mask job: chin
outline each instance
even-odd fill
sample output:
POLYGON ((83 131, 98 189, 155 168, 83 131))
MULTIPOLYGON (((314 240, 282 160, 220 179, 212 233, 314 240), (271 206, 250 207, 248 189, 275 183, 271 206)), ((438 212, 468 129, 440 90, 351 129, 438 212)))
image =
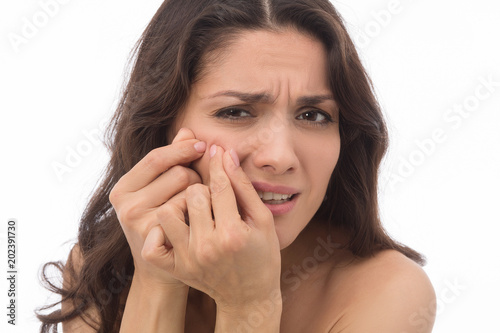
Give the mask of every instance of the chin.
POLYGON ((297 216, 285 218, 284 216, 274 217, 275 228, 278 239, 280 246, 280 250, 284 249, 291 245, 299 236, 307 226, 310 220, 307 220, 307 217, 302 216, 297 216))
POLYGON ((283 243, 280 239, 279 243, 280 245, 280 250, 284 250, 285 249, 292 243, 293 243, 292 241, 284 242, 283 243))
POLYGON ((286 248, 292 244, 295 240, 297 237, 297 235, 292 235, 289 230, 282 231, 277 228, 276 227, 276 231, 280 247, 280 251, 286 248))

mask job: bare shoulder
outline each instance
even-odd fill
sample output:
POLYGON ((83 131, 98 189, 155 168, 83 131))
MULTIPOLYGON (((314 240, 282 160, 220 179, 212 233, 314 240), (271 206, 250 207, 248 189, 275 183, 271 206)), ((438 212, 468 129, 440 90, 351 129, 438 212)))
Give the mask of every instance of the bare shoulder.
POLYGON ((434 321, 434 315, 424 321, 416 321, 419 312, 423 308, 434 314, 436 302, 434 289, 427 275, 420 266, 396 250, 384 250, 372 257, 356 261, 342 272, 339 279, 331 279, 331 287, 338 291, 332 294, 333 300, 329 307, 337 313, 341 312, 332 324, 330 333, 339 332, 397 332, 416 333, 431 332, 434 321), (338 304, 342 304, 341 309, 338 304))

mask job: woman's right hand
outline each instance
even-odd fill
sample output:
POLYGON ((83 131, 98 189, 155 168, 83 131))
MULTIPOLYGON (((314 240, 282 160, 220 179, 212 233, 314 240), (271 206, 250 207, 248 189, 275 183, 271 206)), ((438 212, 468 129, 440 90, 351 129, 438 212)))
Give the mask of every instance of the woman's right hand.
POLYGON ((160 233, 149 233, 154 228, 162 228, 166 216, 177 218, 184 221, 184 214, 186 210, 185 189, 194 183, 201 183, 200 176, 193 170, 187 167, 192 161, 202 157, 206 149, 206 144, 196 139, 191 130, 181 129, 170 145, 152 150, 126 174, 116 183, 109 196, 110 201, 114 208, 132 252, 135 268, 134 277, 145 283, 160 286, 184 285, 164 270, 147 262, 142 255, 143 246, 148 235, 155 235, 152 237, 164 237, 163 242, 168 247, 170 243, 164 231, 160 233))

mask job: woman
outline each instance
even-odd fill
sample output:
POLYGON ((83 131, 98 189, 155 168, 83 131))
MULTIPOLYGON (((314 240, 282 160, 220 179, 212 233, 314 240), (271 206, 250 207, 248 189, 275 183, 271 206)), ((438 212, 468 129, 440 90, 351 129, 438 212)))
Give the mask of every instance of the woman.
POLYGON ((111 160, 105 177, 82 218, 78 240, 65 266, 59 265, 64 277, 63 287, 49 286, 62 296, 62 311, 40 316, 44 333, 61 321, 66 332, 431 332, 436 300, 432 286, 420 266, 424 260, 420 254, 388 237, 379 222, 377 198, 377 171, 387 145, 386 127, 366 74, 337 12, 327 0, 279 1, 166 0, 148 26, 138 46, 136 62, 111 127, 111 160))

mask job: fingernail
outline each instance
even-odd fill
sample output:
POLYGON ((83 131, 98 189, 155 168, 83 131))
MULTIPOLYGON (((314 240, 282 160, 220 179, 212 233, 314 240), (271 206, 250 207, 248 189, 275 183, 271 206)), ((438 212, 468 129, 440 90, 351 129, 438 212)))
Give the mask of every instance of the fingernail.
POLYGON ((240 166, 240 163, 239 158, 236 152, 232 149, 230 151, 230 155, 235 165, 238 167, 240 166))
POLYGON ((210 158, 211 158, 215 155, 217 150, 217 146, 216 145, 212 145, 210 149, 210 158))
POLYGON ((202 141, 198 142, 194 145, 195 150, 199 153, 201 153, 205 152, 206 148, 206 143, 202 141))

